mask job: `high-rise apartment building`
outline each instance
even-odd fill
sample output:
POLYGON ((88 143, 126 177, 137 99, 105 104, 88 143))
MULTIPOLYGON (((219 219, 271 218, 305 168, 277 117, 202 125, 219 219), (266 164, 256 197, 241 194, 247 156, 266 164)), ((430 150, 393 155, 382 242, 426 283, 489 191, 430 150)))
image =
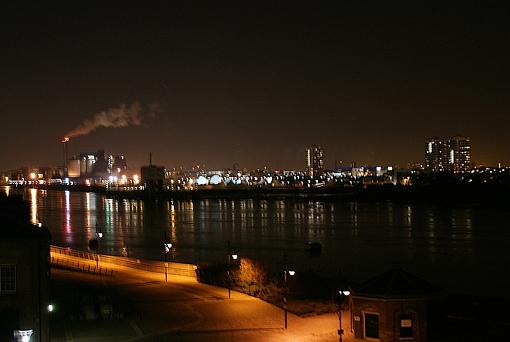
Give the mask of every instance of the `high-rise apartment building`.
POLYGON ((316 145, 312 145, 306 148, 306 173, 308 176, 313 177, 322 174, 324 169, 324 164, 323 151, 321 147, 316 145))
POLYGON ((448 145, 448 157, 449 169, 455 173, 465 172, 469 170, 471 165, 471 153, 470 138, 462 136, 455 136, 450 139, 448 145))
POLYGON ((432 172, 436 172, 447 171, 448 167, 448 142, 441 138, 435 137, 428 140, 425 145, 425 170, 432 172))
POLYGON ((465 172, 470 169, 471 161, 470 141, 469 137, 459 136, 454 136, 448 140, 435 137, 428 140, 425 145, 425 170, 432 172, 436 172, 449 171, 457 173, 461 172, 465 172))

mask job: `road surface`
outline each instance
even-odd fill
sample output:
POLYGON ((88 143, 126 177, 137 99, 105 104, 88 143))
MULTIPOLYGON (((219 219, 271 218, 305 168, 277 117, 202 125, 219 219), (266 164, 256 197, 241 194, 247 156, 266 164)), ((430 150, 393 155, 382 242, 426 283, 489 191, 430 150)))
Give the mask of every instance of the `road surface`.
MULTIPOLYGON (((56 304, 52 319, 52 341, 78 342, 85 341, 232 341, 338 341, 337 330, 338 319, 335 313, 306 318, 302 318, 289 313, 288 330, 283 329, 284 315, 281 309, 254 297, 232 291, 232 298, 228 300, 228 293, 226 289, 198 283, 194 278, 171 275, 166 283, 164 275, 115 265, 102 263, 101 266, 113 270, 113 276, 102 276, 52 267, 53 300, 56 304), (113 315, 108 316, 109 306, 113 306, 113 315), (99 319, 103 309, 103 319, 99 319)), ((95 266, 96 262, 63 255, 57 257, 83 264, 95 266)))

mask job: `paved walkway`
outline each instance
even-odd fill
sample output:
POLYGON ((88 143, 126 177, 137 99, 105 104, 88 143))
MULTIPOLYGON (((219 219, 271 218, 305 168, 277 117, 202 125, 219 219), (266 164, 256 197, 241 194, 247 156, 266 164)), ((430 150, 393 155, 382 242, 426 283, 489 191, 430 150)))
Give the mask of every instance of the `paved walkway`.
MULTIPOLYGON (((240 293, 232 291, 232 298, 228 300, 228 293, 225 289, 198 283, 194 278, 178 276, 169 276, 169 282, 165 282, 164 275, 108 264, 101 265, 114 270, 113 276, 103 276, 52 268, 52 279, 56 309, 52 322, 52 341, 204 341, 337 341, 337 319, 335 313, 306 318, 302 318, 289 313, 287 330, 283 329, 284 315, 282 310, 259 299, 240 293), (98 312, 98 301, 105 297, 112 298, 114 305, 114 313, 122 313, 111 320, 88 320, 85 313, 87 307, 98 312)), ((95 264, 95 262, 62 255, 70 261, 95 264)))

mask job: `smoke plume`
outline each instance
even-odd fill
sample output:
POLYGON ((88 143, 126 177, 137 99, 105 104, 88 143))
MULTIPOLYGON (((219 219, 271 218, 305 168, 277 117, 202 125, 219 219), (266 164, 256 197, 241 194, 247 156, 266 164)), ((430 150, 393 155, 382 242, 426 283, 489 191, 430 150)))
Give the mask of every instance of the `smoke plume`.
POLYGON ((74 137, 86 135, 101 127, 118 128, 132 126, 137 126, 142 125, 143 115, 153 118, 159 109, 159 103, 154 103, 149 105, 145 111, 144 107, 138 102, 135 102, 128 106, 122 104, 116 108, 111 108, 106 111, 100 112, 96 114, 90 119, 85 120, 79 124, 76 128, 66 134, 67 137, 74 137))

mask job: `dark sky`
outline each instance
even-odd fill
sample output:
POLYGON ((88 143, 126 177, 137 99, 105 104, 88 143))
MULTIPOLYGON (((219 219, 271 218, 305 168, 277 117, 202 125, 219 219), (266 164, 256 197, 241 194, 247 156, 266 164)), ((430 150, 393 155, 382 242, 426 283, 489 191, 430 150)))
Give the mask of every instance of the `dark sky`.
POLYGON ((62 158, 60 138, 95 113, 137 101, 145 105, 156 102, 163 106, 155 118, 146 117, 140 126, 124 128, 100 128, 88 135, 71 140, 70 148, 73 153, 101 148, 114 153, 124 153, 132 167, 146 163, 152 150, 155 162, 169 168, 203 163, 209 168, 228 167, 237 162, 241 167, 304 168, 304 146, 314 143, 324 146, 327 167, 333 167, 335 160, 363 164, 405 164, 423 160, 424 141, 431 136, 467 135, 471 137, 473 158, 477 164, 510 163, 509 108, 510 14, 508 10, 467 1, 460 6, 445 7, 413 3, 405 7, 342 4, 330 8, 326 2, 299 7, 293 2, 252 6, 239 2, 237 6, 187 2, 178 6, 156 6, 148 2, 139 2, 140 7, 127 8, 120 1, 118 7, 71 2, 52 7, 46 1, 37 6, 3 5, 1 19, 0 107, 2 127, 0 170, 25 165, 58 165, 62 158))

